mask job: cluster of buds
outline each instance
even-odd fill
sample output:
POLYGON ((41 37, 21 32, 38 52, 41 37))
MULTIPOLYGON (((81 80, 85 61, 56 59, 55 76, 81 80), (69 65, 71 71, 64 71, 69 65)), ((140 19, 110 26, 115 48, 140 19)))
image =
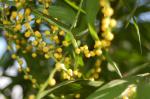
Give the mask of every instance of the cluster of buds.
POLYGON ((102 61, 102 59, 97 59, 95 63, 94 68, 91 69, 91 74, 90 79, 98 79, 99 77, 99 73, 101 72, 101 68, 100 68, 102 61))
POLYGON ((80 48, 75 49, 75 52, 78 54, 80 54, 81 51, 85 56, 87 58, 94 57, 95 56, 99 56, 103 53, 102 52, 101 48, 98 48, 90 51, 87 45, 83 45, 85 46, 81 46, 80 48))
POLYGON ((104 39, 102 40, 103 44, 101 44, 105 47, 111 46, 110 45, 111 41, 113 40, 114 36, 112 32, 112 28, 114 28, 117 24, 116 20, 112 18, 111 18, 114 13, 113 9, 111 8, 110 1, 108 0, 100 0, 100 5, 102 8, 103 17, 102 20, 101 24, 102 36, 104 39))
POLYGON ((121 95, 120 97, 123 99, 130 99, 134 97, 135 97, 136 92, 137 90, 137 86, 133 84, 132 84, 128 86, 121 95))
POLYGON ((44 6, 43 11, 43 13, 48 15, 49 13, 48 14, 48 9, 50 6, 52 2, 52 0, 38 0, 38 2, 44 6))
MULTIPOLYGON (((8 49, 12 54, 12 59, 16 60, 19 64, 19 72, 23 71, 25 75, 24 74, 24 79, 29 80, 32 82, 33 86, 34 87, 38 86, 37 81, 31 74, 30 68, 27 62, 27 66, 23 69, 23 60, 19 57, 23 57, 26 60, 23 56, 24 54, 28 54, 29 55, 36 60, 37 59, 39 58, 38 55, 46 60, 53 59, 54 63, 55 63, 54 70, 56 70, 53 75, 49 80, 48 78, 48 83, 50 86, 54 86, 59 81, 56 81, 54 74, 59 71, 63 80, 70 80, 83 77, 82 69, 80 67, 75 68, 74 64, 71 64, 77 59, 72 59, 74 55, 70 55, 71 53, 75 54, 75 56, 81 56, 84 61, 84 57, 87 61, 90 58, 95 58, 99 59, 95 61, 95 66, 92 67, 90 71, 90 75, 86 78, 85 76, 85 79, 99 79, 99 74, 101 70, 100 66, 103 59, 103 54, 102 56, 103 49, 104 49, 110 46, 111 41, 113 40, 114 36, 112 33, 112 29, 117 25, 116 20, 111 18, 113 14, 114 13, 112 8, 111 8, 109 0, 100 0, 100 6, 102 7, 103 19, 102 17, 101 27, 102 35, 103 39, 97 40, 95 42, 91 49, 87 44, 82 44, 82 41, 81 44, 82 46, 77 47, 79 46, 73 48, 71 44, 72 42, 66 39, 67 37, 67 33, 56 25, 48 23, 48 22, 33 13, 33 9, 26 5, 26 2, 30 2, 33 0, 15 0, 15 8, 18 10, 11 11, 9 6, 5 8, 3 12, 6 11, 6 13, 2 19, 0 21, 3 23, 4 27, 4 33, 6 40, 7 38, 8 45, 8 49), (39 25, 44 24, 45 24, 45 22, 48 28, 47 30, 40 30, 39 25), (69 52, 70 48, 72 52, 69 52)), ((37 0, 34 1, 39 2, 35 4, 41 4, 43 7, 43 14, 49 15, 49 14, 48 10, 51 4, 51 0, 41 0, 35 1, 37 0)), ((76 97, 79 98, 81 94, 77 94, 76 97)), ((59 20, 56 17, 55 20, 59 20)))

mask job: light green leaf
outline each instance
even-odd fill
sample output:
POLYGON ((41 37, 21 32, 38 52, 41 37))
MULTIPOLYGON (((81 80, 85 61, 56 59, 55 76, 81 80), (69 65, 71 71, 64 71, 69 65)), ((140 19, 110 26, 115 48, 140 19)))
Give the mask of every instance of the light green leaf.
POLYGON ((109 55, 110 54, 106 51, 104 51, 104 54, 109 63, 113 66, 120 77, 122 78, 122 75, 118 67, 114 62, 109 55))
POLYGON ((65 81, 52 88, 42 92, 42 93, 39 94, 41 95, 37 96, 37 99, 41 99, 45 96, 49 94, 53 91, 63 86, 67 85, 71 83, 76 82, 75 80, 73 81, 65 81))
POLYGON ((128 82, 124 80, 115 80, 113 81, 112 81, 105 85, 100 88, 90 95, 89 95, 87 99, 114 99, 114 98, 119 96, 127 86, 126 83, 128 82))
POLYGON ((91 35, 94 40, 99 40, 97 33, 92 25, 88 24, 88 27, 91 35))
POLYGON ((65 2, 75 9, 79 11, 79 9, 82 13, 86 14, 86 12, 81 8, 74 3, 69 0, 65 0, 65 2))
POLYGON ((84 66, 84 64, 83 60, 81 56, 76 56, 77 62, 78 65, 83 66, 84 66))
POLYGON ((134 26, 135 27, 138 38, 140 49, 142 55, 142 49, 141 42, 141 38, 139 28, 137 24, 136 20, 133 16, 133 20, 134 26))
POLYGON ((145 73, 147 74, 143 74, 138 76, 129 77, 121 79, 111 81, 98 89, 86 98, 89 99, 122 99, 122 96, 128 94, 132 95, 128 98, 130 99, 143 99, 144 96, 145 99, 149 99, 149 93, 150 83, 149 78, 150 80, 150 75, 149 73, 145 73), (132 90, 130 89, 133 88, 132 90))

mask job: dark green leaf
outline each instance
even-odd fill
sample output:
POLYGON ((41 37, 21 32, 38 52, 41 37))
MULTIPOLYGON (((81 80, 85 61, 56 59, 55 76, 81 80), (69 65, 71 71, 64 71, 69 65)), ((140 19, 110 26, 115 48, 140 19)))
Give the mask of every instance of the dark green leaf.
POLYGON ((50 6, 49 11, 50 15, 55 18, 57 18, 63 22, 64 21, 66 23, 72 24, 73 21, 71 21, 75 19, 75 12, 71 9, 66 7, 56 6, 50 6))
POLYGON ((95 20, 100 7, 99 6, 99 0, 86 0, 86 6, 87 20, 88 25, 89 29, 91 35, 94 40, 98 40, 99 38, 96 31, 95 24, 96 20, 95 20))

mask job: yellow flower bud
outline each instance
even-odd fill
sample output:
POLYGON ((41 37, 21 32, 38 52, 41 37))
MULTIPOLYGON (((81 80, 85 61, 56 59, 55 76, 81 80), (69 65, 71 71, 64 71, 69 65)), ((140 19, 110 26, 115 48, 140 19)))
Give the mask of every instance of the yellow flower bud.
POLYGON ((65 34, 65 32, 63 30, 59 32, 59 35, 64 36, 65 34))
POLYGON ((116 26, 117 25, 117 21, 115 19, 111 19, 110 22, 110 27, 112 27, 112 28, 116 26))
POLYGON ((55 49, 57 50, 57 52, 61 53, 62 52, 62 48, 58 47, 60 48, 55 49))
POLYGON ((83 46, 84 50, 88 50, 88 46, 86 45, 83 46))
POLYGON ((90 53, 86 53, 85 55, 88 59, 89 57, 90 59, 91 55, 90 53))
POLYGON ((27 20, 30 21, 32 20, 32 17, 31 16, 27 16, 27 20))
POLYGON ((101 68, 100 67, 96 69, 96 72, 99 73, 101 72, 101 68))
POLYGON ((50 31, 46 30, 45 33, 46 36, 50 35, 50 31))
POLYGON ((23 62, 20 58, 18 61, 19 65, 22 65, 23 63, 23 62))
POLYGON ((48 47, 44 47, 43 49, 43 53, 44 51, 45 53, 49 51, 49 48, 48 47))
POLYGON ((103 48, 106 47, 110 46, 110 41, 106 40, 104 40, 100 41, 102 42, 102 46, 103 48))
POLYGON ((11 18, 14 19, 17 17, 17 12, 15 11, 13 11, 11 15, 11 18))
POLYGON ((104 16, 112 16, 114 12, 112 8, 108 7, 107 7, 103 9, 104 16))
POLYGON ((30 15, 31 11, 31 9, 30 8, 26 8, 25 13, 26 16, 30 15))
POLYGON ((18 44, 16 44, 16 48, 17 50, 21 48, 22 47, 18 44))
POLYGON ((58 40, 58 36, 56 34, 53 38, 54 41, 57 41, 58 40))
POLYGON ((40 19, 36 19, 36 23, 40 24, 41 23, 41 19, 39 18, 40 19))
POLYGON ((101 65, 102 61, 98 59, 97 59, 95 63, 95 66, 98 67, 101 65))
POLYGON ((45 7, 48 8, 49 7, 49 3, 45 3, 45 7))
POLYGON ((11 55, 12 59, 16 59, 17 58, 16 54, 13 54, 11 55))
POLYGON ((57 60, 59 58, 59 54, 58 53, 54 53, 54 56, 57 60))
POLYGON ((14 29, 16 31, 22 30, 20 29, 22 28, 21 24, 17 24, 14 29))
POLYGON ((110 19, 108 18, 103 18, 102 21, 102 25, 106 27, 109 27, 110 21, 110 19))
POLYGON ((75 94, 75 98, 78 99, 80 98, 80 94, 75 94))
POLYGON ((110 41, 113 40, 114 36, 112 33, 107 33, 105 37, 106 39, 110 41))
POLYGON ((24 75, 24 79, 27 80, 29 79, 29 75, 24 75))
POLYGON ((70 64, 71 62, 70 58, 69 57, 65 57, 64 62, 66 64, 70 64))
POLYGON ((79 72, 77 71, 79 70, 76 70, 72 73, 77 76, 79 72))
POLYGON ((31 36, 31 32, 30 31, 26 31, 28 32, 25 32, 24 36, 27 38, 31 36))
POLYGON ((107 6, 108 2, 105 0, 100 0, 100 5, 104 7, 105 6, 107 6))
POLYGON ((37 46, 38 42, 39 41, 35 40, 31 43, 35 46, 37 46))
POLYGON ((78 48, 75 49, 76 54, 80 54, 80 49, 78 48))
POLYGON ((36 79, 33 79, 31 80, 34 85, 36 83, 36 79))
POLYGON ((79 77, 77 78, 81 78, 82 74, 81 72, 78 72, 77 76, 79 77))
POLYGON ((52 31, 54 32, 58 30, 59 28, 56 26, 51 26, 52 31))
POLYGON ((40 38, 41 37, 41 33, 38 31, 36 31, 34 32, 36 37, 40 38))
POLYGON ((31 28, 30 27, 30 24, 28 23, 26 23, 24 24, 27 29, 31 28))
POLYGON ((72 69, 68 69, 68 74, 71 76, 73 76, 73 72, 72 69))
POLYGON ((69 46, 69 43, 67 41, 63 41, 62 43, 64 47, 65 45, 65 47, 69 46))
POLYGON ((16 7, 18 8, 22 6, 21 2, 16 2, 16 7))
POLYGON ((66 70, 65 65, 62 63, 59 62, 55 64, 55 66, 57 70, 62 70, 60 69, 66 70))
POLYGON ((35 58, 37 57, 37 54, 36 53, 32 53, 32 57, 35 58))
POLYGON ((23 19, 23 15, 20 13, 18 14, 19 20, 22 20, 23 19))
POLYGON ((47 60, 48 58, 49 60, 50 56, 49 54, 45 54, 44 56, 47 60))
POLYGON ((6 20, 2 20, 4 25, 10 24, 10 22, 6 20))
POLYGON ((102 54, 102 50, 101 49, 97 49, 95 52, 96 55, 99 56, 102 54))
POLYGON ((44 14, 48 15, 48 11, 49 10, 45 9, 43 11, 44 14))
POLYGON ((53 77, 51 80, 50 78, 48 82, 50 86, 54 86, 56 83, 56 81, 53 77))
POLYGON ((70 76, 65 72, 62 73, 62 78, 65 79, 66 79, 70 80, 70 76))
POLYGON ((99 41, 95 41, 94 49, 95 48, 100 48, 101 46, 101 41, 97 40, 99 41))
POLYGON ((28 99, 35 99, 35 95, 29 95, 28 99))
POLYGON ((26 72, 30 72, 30 68, 28 66, 26 69, 26 72))
POLYGON ((95 55, 96 54, 92 51, 90 51, 90 54, 93 58, 95 55))

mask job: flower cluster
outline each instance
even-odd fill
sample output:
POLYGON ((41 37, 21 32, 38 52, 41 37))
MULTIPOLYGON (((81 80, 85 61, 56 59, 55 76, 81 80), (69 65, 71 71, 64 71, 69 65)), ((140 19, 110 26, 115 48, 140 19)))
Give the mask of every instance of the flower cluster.
MULTIPOLYGON (((100 31, 102 31, 102 39, 98 40, 96 40, 94 44, 92 49, 86 44, 81 42, 80 46, 76 43, 76 39, 74 36, 73 40, 67 39, 68 33, 68 32, 59 27, 57 24, 53 24, 48 22, 44 19, 41 17, 36 15, 34 9, 30 6, 28 6, 29 3, 34 1, 30 0, 15 0, 15 5, 13 10, 12 11, 12 6, 5 4, 5 6, 2 12, 2 13, 6 12, 5 13, 1 19, 2 22, 4 26, 4 33, 6 40, 7 38, 8 46, 8 50, 12 53, 11 57, 19 63, 19 67, 18 70, 24 72, 24 79, 32 81, 33 87, 37 87, 42 86, 43 90, 49 85, 50 87, 55 85, 58 81, 55 78, 55 73, 59 72, 60 76, 60 80, 72 80, 81 78, 84 79, 94 80, 99 79, 99 74, 101 71, 100 65, 105 58, 102 54, 103 54, 103 49, 107 49, 110 45, 110 44, 114 37, 113 33, 111 32, 114 27, 116 26, 116 20, 111 18, 114 12, 110 5, 110 2, 106 0, 100 0, 100 6, 102 7, 103 19, 102 17, 101 27, 100 31), (27 65, 25 68, 22 66, 24 62, 23 63, 22 57, 26 60, 24 56, 25 54, 29 55, 36 60, 40 57, 44 58, 44 60, 50 60, 52 59, 55 65, 51 71, 48 79, 44 85, 44 86, 38 84, 38 81, 29 73, 31 72, 30 68, 30 64, 27 63, 27 65), (94 66, 92 66, 87 75, 84 75, 84 73, 82 73, 83 67, 78 66, 78 65, 82 65, 77 63, 78 60, 85 62, 87 62, 83 60, 87 60, 91 58, 96 58, 94 66), (46 24, 48 28, 49 29, 43 30, 39 28, 41 24, 46 24), (75 44, 77 46, 72 46, 75 44)), ((36 4, 43 6, 41 14, 49 16, 51 14, 47 11, 52 3, 52 1, 50 0, 39 0, 35 2, 37 3, 36 4)), ((76 97, 79 98, 81 94, 77 94, 76 97)), ((54 18, 55 22, 56 21, 60 19, 54 18)))
POLYGON ((114 28, 117 24, 116 20, 112 18, 111 18, 114 13, 113 9, 111 8, 109 0, 100 0, 100 5, 102 8, 103 18, 101 23, 102 37, 105 39, 101 42, 103 42, 103 46, 105 47, 110 46, 111 41, 113 40, 114 36, 112 32, 112 28, 114 28))

